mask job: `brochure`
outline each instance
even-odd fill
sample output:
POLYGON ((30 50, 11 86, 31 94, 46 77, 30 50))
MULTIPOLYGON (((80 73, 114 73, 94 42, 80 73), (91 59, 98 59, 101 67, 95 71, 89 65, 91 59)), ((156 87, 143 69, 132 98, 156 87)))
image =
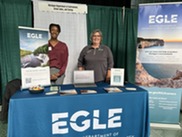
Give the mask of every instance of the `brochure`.
POLYGON ((59 91, 60 95, 73 95, 77 94, 77 91, 75 89, 72 89, 68 90, 61 90, 59 91))
POLYGON ((97 91, 93 90, 80 90, 81 94, 88 94, 97 93, 97 91))
POLYGON ((127 87, 124 89, 129 90, 136 91, 138 89, 134 88, 130 88, 127 87))
POLYGON ((108 88, 103 88, 109 93, 123 92, 122 91, 122 90, 116 87, 110 87, 108 88))

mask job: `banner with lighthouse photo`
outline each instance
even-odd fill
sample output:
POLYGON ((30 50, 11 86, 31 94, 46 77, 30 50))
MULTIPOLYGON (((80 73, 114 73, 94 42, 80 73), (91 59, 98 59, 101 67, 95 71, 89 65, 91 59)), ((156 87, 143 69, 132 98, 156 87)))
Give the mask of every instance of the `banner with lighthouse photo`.
POLYGON ((136 67, 135 82, 149 91, 149 100, 150 118, 151 122, 162 123, 168 123, 179 124, 179 119, 181 98, 182 78, 182 15, 182 3, 176 3, 163 3, 141 4, 139 5, 138 22, 137 52, 136 63, 136 67))
POLYGON ((20 25, 19 29, 20 49, 21 68, 22 88, 29 88, 29 87, 41 85, 41 86, 50 85, 50 69, 48 63, 49 59, 47 54, 48 48, 48 30, 39 29, 26 27, 21 27, 20 25))

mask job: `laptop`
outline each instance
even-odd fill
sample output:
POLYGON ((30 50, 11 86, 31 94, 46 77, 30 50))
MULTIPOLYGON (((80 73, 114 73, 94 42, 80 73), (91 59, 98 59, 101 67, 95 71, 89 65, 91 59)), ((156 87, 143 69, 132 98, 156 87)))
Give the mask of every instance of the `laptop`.
POLYGON ((97 87, 96 83, 95 85, 94 76, 94 71, 92 70, 76 70, 74 71, 73 82, 75 87, 97 87))

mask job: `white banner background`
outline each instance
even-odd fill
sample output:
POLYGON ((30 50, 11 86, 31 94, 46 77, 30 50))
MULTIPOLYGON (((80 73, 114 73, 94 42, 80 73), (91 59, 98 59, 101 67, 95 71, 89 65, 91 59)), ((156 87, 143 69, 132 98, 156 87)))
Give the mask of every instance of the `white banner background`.
POLYGON ((86 20, 87 6, 82 4, 74 4, 70 3, 70 6, 69 8, 68 3, 41 1, 33 0, 34 14, 34 27, 47 29, 49 28, 49 24, 54 23, 59 24, 61 27, 61 32, 58 38, 60 40, 66 43, 68 47, 69 53, 68 65, 66 71, 66 76, 64 80, 64 84, 68 84, 72 83, 73 79, 73 70, 77 69, 77 60, 81 51, 83 47, 87 45, 87 24, 86 20), (49 5, 58 5, 55 7, 62 7, 66 5, 68 7, 67 10, 69 9, 69 12, 62 12, 59 10, 47 10, 47 6, 45 6, 45 10, 44 11, 42 5, 49 5), (77 9, 78 10, 73 10, 73 13, 70 13, 70 8, 71 7, 75 9, 76 7, 77 9), (74 12, 77 11, 77 13, 74 12), (41 6, 41 11, 40 9, 41 6))

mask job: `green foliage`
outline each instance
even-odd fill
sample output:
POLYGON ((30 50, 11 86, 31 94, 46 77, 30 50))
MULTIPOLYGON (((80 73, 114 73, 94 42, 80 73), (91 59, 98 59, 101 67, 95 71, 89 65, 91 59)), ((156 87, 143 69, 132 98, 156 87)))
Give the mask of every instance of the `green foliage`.
POLYGON ((33 55, 37 55, 41 53, 47 54, 48 52, 48 44, 44 44, 46 45, 41 46, 36 49, 35 49, 33 53, 35 54, 33 55))
POLYGON ((33 52, 26 50, 22 50, 21 48, 20 52, 20 56, 23 57, 27 55, 33 54, 31 53, 33 52))

